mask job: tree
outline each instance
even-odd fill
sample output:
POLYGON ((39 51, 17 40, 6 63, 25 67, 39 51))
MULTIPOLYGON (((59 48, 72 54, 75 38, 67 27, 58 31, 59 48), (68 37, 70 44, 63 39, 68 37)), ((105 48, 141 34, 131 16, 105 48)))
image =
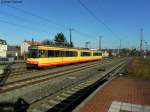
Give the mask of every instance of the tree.
POLYGON ((47 45, 51 44, 50 43, 50 40, 46 39, 42 41, 42 44, 47 45))
POLYGON ((45 45, 52 45, 53 47, 54 43, 54 42, 50 40, 46 39, 42 41, 42 44, 45 45))
POLYGON ((64 46, 67 42, 66 38, 62 32, 61 33, 57 33, 55 36, 54 40, 57 46, 58 45, 64 46))

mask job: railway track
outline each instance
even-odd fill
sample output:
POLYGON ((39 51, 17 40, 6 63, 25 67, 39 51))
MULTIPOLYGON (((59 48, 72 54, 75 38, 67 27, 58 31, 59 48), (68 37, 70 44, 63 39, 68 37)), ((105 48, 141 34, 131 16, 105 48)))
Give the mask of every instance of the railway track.
POLYGON ((30 112, 36 112, 53 111, 66 111, 71 107, 75 107, 70 105, 74 105, 75 99, 79 100, 83 98, 79 96, 86 96, 86 95, 82 93, 89 93, 88 90, 90 90, 96 87, 93 85, 97 85, 96 81, 101 80, 98 84, 99 84, 104 81, 106 81, 102 79, 106 79, 112 75, 117 73, 117 70, 120 71, 126 63, 125 64, 126 60, 124 59, 117 59, 119 60, 105 61, 109 63, 100 63, 93 65, 84 67, 80 67, 76 69, 59 73, 54 74, 47 77, 46 76, 39 78, 36 79, 38 80, 32 80, 34 79, 30 80, 35 82, 29 83, 31 82, 27 82, 23 84, 22 80, 20 83, 22 82, 22 85, 16 83, 5 86, 4 87, 1 91, 0 96, 0 102, 3 101, 8 101, 12 102, 16 101, 17 97, 20 97, 24 99, 30 104, 30 108, 27 110, 30 112), (101 71, 100 69, 104 67, 107 68, 106 71, 101 71))
POLYGON ((2 93, 16 89, 26 86, 42 82, 42 81, 46 81, 51 79, 54 78, 69 74, 71 73, 80 71, 86 69, 94 67, 97 65, 101 65, 99 64, 103 65, 101 64, 109 62, 111 61, 106 60, 102 63, 97 62, 89 65, 89 64, 78 66, 73 67, 68 69, 61 70, 49 73, 43 74, 44 75, 39 75, 35 77, 31 77, 26 79, 22 79, 12 82, 7 83, 2 87, 1 88, 0 93, 2 93))
POLYGON ((18 70, 12 71, 10 75, 10 77, 15 77, 19 75, 30 73, 34 72, 38 72, 40 70, 27 70, 26 68, 22 68, 20 71, 20 69, 18 70))
MULTIPOLYGON (((12 69, 14 68, 11 68, 11 72, 10 77, 16 77, 20 75, 25 75, 30 73, 34 73, 32 72, 37 73, 41 71, 43 71, 46 69, 42 70, 44 69, 39 70, 35 69, 28 69, 30 70, 26 69, 26 66, 23 67, 19 68, 21 67, 16 68, 12 69)), ((56 66, 47 68, 47 70, 50 69, 50 70, 57 67, 54 67, 56 66)), ((94 62, 88 62, 91 63, 96 63, 94 62)), ((108 61, 108 60, 107 59, 107 61, 108 61)))
POLYGON ((70 85, 63 87, 54 93, 44 97, 43 99, 34 101, 30 105, 30 109, 29 107, 28 112, 65 112, 73 110, 78 104, 82 101, 98 87, 106 81, 107 81, 108 77, 112 77, 111 78, 122 70, 125 65, 126 67, 126 63, 127 65, 129 61, 123 61, 108 69, 107 71, 100 75, 89 75, 86 77, 80 80, 78 80, 70 85))
MULTIPOLYGON (((3 71, 7 71, 6 72, 6 74, 0 75, 0 80, 1 82, 0 86, 1 85, 3 85, 11 82, 20 81, 18 80, 22 81, 28 78, 30 79, 31 77, 35 77, 39 74, 42 74, 40 75, 47 73, 49 73, 49 71, 52 71, 56 69, 56 70, 65 69, 65 66, 57 67, 52 67, 44 69, 39 70, 35 69, 28 70, 27 71, 26 66, 21 67, 19 66, 15 67, 11 65, 9 65, 9 67, 6 66, 7 69, 3 71), (9 72, 8 74, 7 72, 8 70, 9 72), (1 81, 1 80, 5 80, 3 81, 1 81)), ((80 65, 80 64, 77 64, 68 66, 66 67, 71 68, 78 66, 80 66, 80 65)), ((81 65, 85 65, 90 64, 98 63, 99 61, 97 62, 93 62, 85 63, 81 64, 81 65)), ((110 61, 108 58, 107 60, 101 61, 103 63, 105 61, 110 61)))
MULTIPOLYGON (((79 70, 75 72, 71 72, 66 75, 60 75, 63 77, 52 78, 46 81, 42 81, 36 84, 32 84, 28 86, 26 85, 25 87, 21 88, 16 88, 6 92, 6 91, 1 93, 0 96, 0 101, 10 101, 10 102, 15 100, 15 102, 17 98, 20 97, 24 99, 31 105, 28 111, 34 111, 40 112, 41 110, 41 108, 36 108, 39 103, 39 102, 43 102, 43 99, 45 102, 45 98, 52 97, 64 90, 64 92, 68 90, 65 90, 68 88, 70 91, 69 87, 73 88, 72 87, 81 83, 85 83, 83 85, 85 84, 86 80, 90 80, 90 82, 93 82, 91 78, 93 78, 93 80, 96 80, 102 78, 104 75, 105 77, 105 71, 99 71, 100 65, 95 65, 95 68, 94 66, 90 68, 90 67, 80 71, 79 70), (100 75, 95 75, 95 74, 99 74, 100 75), (102 73, 104 74, 101 74, 102 73), (48 91, 49 90, 51 91, 48 91)), ((119 64, 123 63, 123 60, 120 59, 120 60, 110 63, 112 64, 108 63, 104 66, 107 67, 107 71, 113 67, 115 67, 119 64)), ((54 106, 50 104, 50 107, 51 105, 54 110, 54 106)), ((45 103, 40 103, 41 106, 41 104, 45 105, 45 103)), ((55 103, 58 102, 54 100, 55 103)), ((52 102, 53 102, 53 100, 49 101, 52 102)), ((80 89, 82 90, 81 87, 80 89)), ((61 99, 60 96, 59 98, 61 99)), ((64 93, 63 95, 65 95, 64 93)))
MULTIPOLYGON (((40 71, 44 71, 41 69, 42 70, 30 69, 32 70, 28 69, 30 70, 26 69, 26 65, 21 67, 18 67, 14 68, 16 67, 11 68, 11 72, 10 77, 15 77, 20 75, 24 75, 22 74, 26 75, 26 74, 35 72, 36 73, 40 71)), ((113 60, 111 59, 104 59, 100 62, 103 62, 113 60)), ((92 63, 96 63, 94 62, 88 62, 83 64, 87 64, 90 63, 88 64, 92 63)), ((56 67, 49 67, 51 68, 47 68, 47 69, 51 69, 56 67)), ((79 63, 76 63, 76 65, 77 67, 79 63)), ((97 64, 97 61, 96 62, 97 64)), ((81 63, 80 62, 80 64, 81 64, 81 63)))
MULTIPOLYGON (((42 76, 46 74, 46 76, 49 72, 50 73, 57 71, 69 69, 73 69, 77 67, 89 65, 89 64, 102 63, 100 64, 106 63, 112 61, 112 59, 105 59, 103 60, 94 62, 90 62, 86 63, 75 64, 64 66, 56 67, 52 67, 47 69, 46 67, 46 69, 38 70, 31 70, 28 72, 29 71, 21 73, 20 72, 16 74, 10 74, 6 82, 4 83, 7 84, 12 82, 21 81, 35 77, 40 76, 42 76)), ((116 60, 115 58, 114 60, 116 60)))
MULTIPOLYGON (((81 65, 86 65, 90 64, 99 63, 99 62, 88 62, 90 63, 86 63, 71 65, 64 67, 66 66, 58 67, 54 67, 49 69, 43 70, 32 70, 23 72, 21 68, 21 71, 19 68, 17 71, 16 67, 12 74, 12 71, 11 71, 9 75, 7 74, 8 76, 3 76, 1 77, 0 75, 0 80, 3 80, 0 85, 2 86, 6 84, 7 85, 13 83, 17 82, 16 83, 27 80, 33 79, 33 77, 39 77, 45 75, 49 74, 47 73, 53 74, 49 71, 54 71, 55 73, 55 70, 65 69, 66 67, 72 69, 75 67, 79 67, 81 65)), ((100 62, 100 63, 108 62, 112 60, 113 59, 105 59, 100 62)), ((14 69, 10 68, 12 70, 14 70, 14 69)), ((19 85, 18 83, 17 85, 19 85)))

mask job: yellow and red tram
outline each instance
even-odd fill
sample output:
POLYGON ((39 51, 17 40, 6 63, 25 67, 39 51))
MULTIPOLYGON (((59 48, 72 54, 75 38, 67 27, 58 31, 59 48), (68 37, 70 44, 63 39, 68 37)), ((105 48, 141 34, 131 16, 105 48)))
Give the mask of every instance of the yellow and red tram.
POLYGON ((33 46, 29 47, 29 54, 27 60, 27 65, 28 67, 35 66, 39 68, 47 67, 51 66, 64 65, 74 63, 82 62, 86 62, 91 61, 98 60, 102 59, 102 55, 101 51, 91 50, 86 50, 70 48, 53 47, 45 46, 33 46))

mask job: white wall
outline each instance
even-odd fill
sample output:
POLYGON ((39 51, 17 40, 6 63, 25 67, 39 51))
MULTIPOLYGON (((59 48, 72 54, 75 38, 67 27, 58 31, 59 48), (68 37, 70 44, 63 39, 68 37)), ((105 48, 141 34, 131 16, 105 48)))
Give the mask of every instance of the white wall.
POLYGON ((6 58, 7 56, 7 45, 0 44, 0 57, 2 58, 6 58))
POLYGON ((110 54, 106 51, 102 52, 102 54, 103 57, 108 57, 109 55, 110 54))
POLYGON ((23 55, 23 54, 28 52, 28 48, 30 45, 28 43, 24 42, 21 44, 21 55, 23 55))

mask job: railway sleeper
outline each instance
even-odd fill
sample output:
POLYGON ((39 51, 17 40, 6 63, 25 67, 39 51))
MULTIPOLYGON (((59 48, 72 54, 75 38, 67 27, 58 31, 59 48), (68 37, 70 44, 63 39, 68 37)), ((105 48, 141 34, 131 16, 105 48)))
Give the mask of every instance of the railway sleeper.
POLYGON ((55 103, 53 106, 53 108, 51 108, 48 110, 46 111, 49 112, 57 111, 64 112, 69 111, 73 109, 82 101, 89 95, 97 88, 108 80, 108 78, 106 77, 114 76, 109 74, 115 73, 116 70, 121 66, 123 65, 121 64, 118 66, 117 66, 110 70, 111 71, 107 73, 104 77, 99 80, 96 79, 94 82, 94 80, 90 81, 92 80, 89 80, 83 83, 78 84, 78 86, 76 86, 74 87, 70 90, 70 89, 68 90, 71 91, 71 95, 70 93, 66 93, 67 91, 62 94, 61 93, 61 97, 66 97, 66 99, 65 100, 61 100, 56 98, 56 99, 54 97, 54 100, 59 100, 61 102, 57 104, 55 103), (81 87, 81 88, 76 88, 79 86, 81 87), (82 88, 82 86, 83 84, 84 87, 82 88))

